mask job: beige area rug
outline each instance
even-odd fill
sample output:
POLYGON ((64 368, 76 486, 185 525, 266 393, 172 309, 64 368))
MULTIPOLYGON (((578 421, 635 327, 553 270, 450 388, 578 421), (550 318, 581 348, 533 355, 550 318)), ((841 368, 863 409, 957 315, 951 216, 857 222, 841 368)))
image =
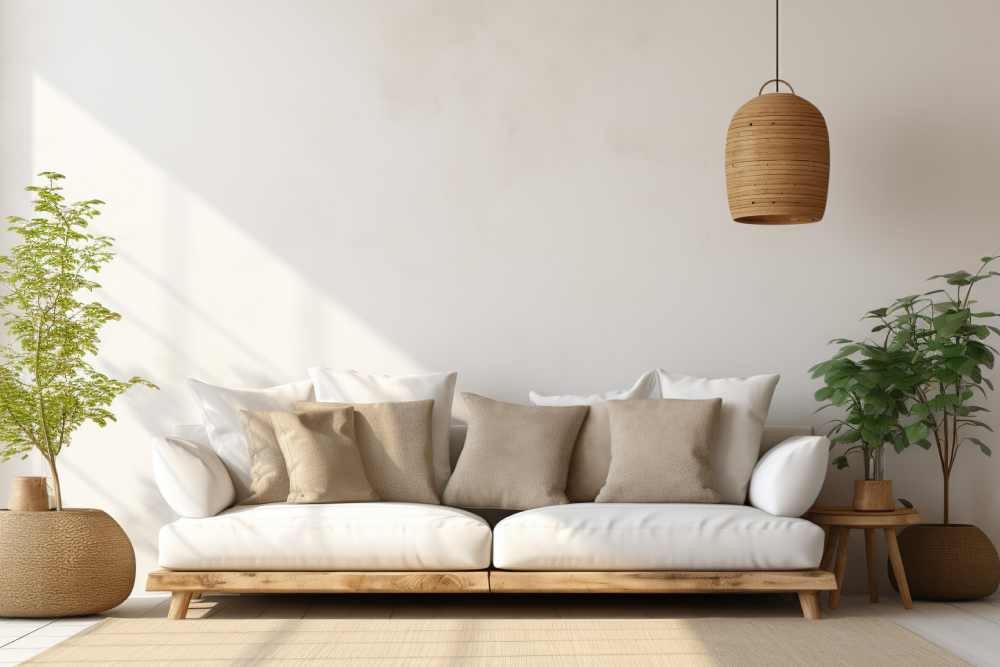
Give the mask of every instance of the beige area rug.
POLYGON ((890 621, 874 619, 826 619, 814 623, 800 619, 750 619, 724 618, 683 620, 515 620, 493 619, 448 620, 368 619, 211 620, 109 619, 54 647, 29 662, 44 664, 98 664, 102 665, 217 664, 310 665, 351 663, 374 665, 670 665, 804 665, 900 665, 961 665, 965 663, 890 621))

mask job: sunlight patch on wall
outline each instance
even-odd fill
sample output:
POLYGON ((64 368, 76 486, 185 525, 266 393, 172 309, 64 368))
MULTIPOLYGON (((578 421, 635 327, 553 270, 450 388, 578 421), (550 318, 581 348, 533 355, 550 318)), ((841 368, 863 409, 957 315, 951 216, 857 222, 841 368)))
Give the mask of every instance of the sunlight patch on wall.
POLYGON ((212 382, 259 385, 302 378, 306 366, 320 364, 397 372, 423 371, 419 363, 302 275, 295 267, 243 230, 198 194, 189 190, 39 75, 32 82, 35 113, 33 152, 35 170, 54 169, 66 173, 70 197, 98 196, 108 202, 99 229, 116 237, 119 257, 102 276, 106 302, 123 314, 123 322, 109 325, 104 336, 107 363, 122 372, 147 374, 170 393, 183 377, 193 374, 212 382))

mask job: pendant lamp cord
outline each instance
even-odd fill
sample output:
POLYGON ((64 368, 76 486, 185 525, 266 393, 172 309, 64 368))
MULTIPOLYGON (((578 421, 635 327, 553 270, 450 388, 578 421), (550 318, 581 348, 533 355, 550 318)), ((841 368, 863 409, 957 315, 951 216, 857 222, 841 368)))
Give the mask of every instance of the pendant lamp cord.
POLYGON ((780 79, 779 68, 779 0, 775 0, 775 80, 775 93, 779 92, 779 84, 778 80, 780 79))

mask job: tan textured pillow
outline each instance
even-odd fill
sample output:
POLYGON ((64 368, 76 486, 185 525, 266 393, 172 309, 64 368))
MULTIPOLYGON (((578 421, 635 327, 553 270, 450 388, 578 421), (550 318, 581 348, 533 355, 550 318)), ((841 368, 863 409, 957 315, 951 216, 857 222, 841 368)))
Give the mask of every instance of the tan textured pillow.
POLYGON ((289 481, 289 493, 287 499, 288 503, 320 503, 376 501, 380 499, 367 478, 358 448, 354 439, 354 411, 349 408, 294 413, 273 411, 266 413, 269 417, 286 464, 289 481))
POLYGON ((568 502, 565 492, 569 462, 577 434, 588 410, 587 406, 547 407, 506 403, 465 392, 463 396, 469 415, 468 435, 461 454, 444 493, 445 504, 459 507, 519 510, 568 502))
POLYGON ((595 502, 664 502, 713 503, 719 501, 721 495, 711 487, 712 479, 709 457, 710 443, 721 406, 721 399, 696 400, 645 399, 608 402, 611 438, 611 461, 607 480, 595 502))
POLYGON ((606 481, 611 459, 610 430, 608 406, 606 400, 591 405, 578 435, 570 463, 567 487, 567 496, 571 502, 592 502, 606 481))
POLYGON ((250 458, 250 468, 251 478, 250 487, 251 495, 239 504, 259 504, 279 502, 286 502, 289 491, 289 481, 287 468, 268 413, 242 410, 240 415, 243 431, 247 441, 250 458))
POLYGON ((386 501, 440 504, 440 499, 435 489, 433 469, 433 400, 399 402, 346 404, 342 403, 298 403, 296 409, 304 411, 320 410, 348 406, 353 408, 355 437, 368 478, 379 497, 386 501))

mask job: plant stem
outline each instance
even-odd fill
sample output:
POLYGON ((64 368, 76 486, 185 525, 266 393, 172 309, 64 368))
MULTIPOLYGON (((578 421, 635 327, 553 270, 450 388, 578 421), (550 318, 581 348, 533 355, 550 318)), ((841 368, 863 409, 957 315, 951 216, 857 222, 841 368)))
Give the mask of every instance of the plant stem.
POLYGON ((950 522, 949 509, 950 491, 949 487, 950 477, 950 470, 945 470, 943 476, 943 523, 947 526, 950 522))
POLYGON ((49 466, 53 487, 55 505, 55 509, 59 511, 63 510, 61 492, 61 485, 57 467, 56 464, 55 457, 50 454, 46 457, 49 466))

